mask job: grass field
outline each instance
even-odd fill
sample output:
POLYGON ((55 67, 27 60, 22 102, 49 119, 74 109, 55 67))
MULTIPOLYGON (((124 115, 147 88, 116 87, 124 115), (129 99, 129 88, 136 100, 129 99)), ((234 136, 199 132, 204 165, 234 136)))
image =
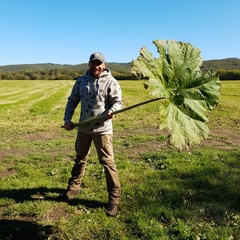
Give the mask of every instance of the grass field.
MULTIPOLYGON (((122 187, 122 200, 117 218, 107 218, 104 209, 107 202, 107 196, 104 173, 97 159, 95 149, 92 148, 80 195, 68 202, 60 202, 55 199, 66 187, 75 155, 74 146, 76 131, 67 132, 61 128, 66 101, 74 81, 1 81, 0 115, 0 239, 31 239, 68 240, 113 239, 117 240, 158 239, 162 240, 183 239, 219 239, 226 240, 240 239, 240 100, 240 81, 223 81, 221 98, 219 105, 209 116, 210 137, 191 150, 181 152, 167 147, 165 142, 167 133, 159 130, 159 112, 157 103, 152 103, 114 116, 114 135, 115 157, 122 187)), ((124 105, 127 106, 150 99, 141 81, 120 81, 123 91, 124 105)), ((78 122, 79 109, 76 111, 73 121, 78 122)))

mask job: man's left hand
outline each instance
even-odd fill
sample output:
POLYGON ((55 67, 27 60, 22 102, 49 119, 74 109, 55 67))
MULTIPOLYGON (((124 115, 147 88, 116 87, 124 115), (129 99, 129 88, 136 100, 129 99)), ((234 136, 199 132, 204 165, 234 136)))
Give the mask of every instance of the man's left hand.
POLYGON ((108 110, 106 114, 106 119, 112 119, 113 116, 113 112, 110 110, 108 110))

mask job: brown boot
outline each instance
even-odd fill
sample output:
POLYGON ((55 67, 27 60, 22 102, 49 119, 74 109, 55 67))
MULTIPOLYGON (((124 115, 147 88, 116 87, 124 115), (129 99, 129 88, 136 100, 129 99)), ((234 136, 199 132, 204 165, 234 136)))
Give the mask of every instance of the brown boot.
POLYGON ((58 200, 68 200, 74 198, 79 192, 79 190, 72 190, 68 189, 65 191, 66 192, 62 194, 57 197, 58 200))
POLYGON ((113 203, 109 203, 109 204, 106 211, 107 216, 112 217, 116 217, 118 208, 118 205, 113 203))

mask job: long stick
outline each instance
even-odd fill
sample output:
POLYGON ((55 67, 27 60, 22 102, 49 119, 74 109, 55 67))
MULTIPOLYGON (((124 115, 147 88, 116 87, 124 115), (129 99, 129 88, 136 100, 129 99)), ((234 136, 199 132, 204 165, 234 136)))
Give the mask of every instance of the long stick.
MULTIPOLYGON (((164 98, 156 98, 154 99, 153 99, 143 102, 127 107, 114 112, 113 111, 113 115, 115 115, 132 109, 149 103, 157 101, 162 99, 164 98)), ((100 115, 95 117, 94 117, 83 121, 78 123, 76 123, 74 124, 74 128, 90 123, 99 121, 103 121, 107 119, 106 118, 105 115, 100 115)))

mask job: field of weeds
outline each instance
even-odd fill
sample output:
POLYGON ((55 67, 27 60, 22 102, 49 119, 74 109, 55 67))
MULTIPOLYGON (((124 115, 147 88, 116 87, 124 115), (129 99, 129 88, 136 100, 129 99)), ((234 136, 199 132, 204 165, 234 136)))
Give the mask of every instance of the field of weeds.
MULTIPOLYGON (((104 172, 99 163, 94 148, 92 148, 80 194, 74 199, 67 202, 59 202, 56 198, 66 187, 75 155, 74 146, 76 130, 68 132, 61 128, 65 105, 74 81, 1 81, 0 113, 0 239, 32 239, 67 240, 117 239, 121 240, 154 239, 168 240, 177 239, 240 239, 240 103, 240 81, 223 81, 221 98, 218 106, 209 116, 210 135, 208 139, 188 151, 179 152, 175 149, 167 147, 166 142, 167 133, 159 129, 159 106, 155 102, 114 116, 114 136, 115 158, 122 187, 122 198, 117 218, 108 218, 105 214, 107 195, 104 172)), ((127 81, 120 81, 123 92, 124 107, 150 99, 141 81, 127 81)), ((78 122, 79 109, 77 109, 73 121, 78 122)))

